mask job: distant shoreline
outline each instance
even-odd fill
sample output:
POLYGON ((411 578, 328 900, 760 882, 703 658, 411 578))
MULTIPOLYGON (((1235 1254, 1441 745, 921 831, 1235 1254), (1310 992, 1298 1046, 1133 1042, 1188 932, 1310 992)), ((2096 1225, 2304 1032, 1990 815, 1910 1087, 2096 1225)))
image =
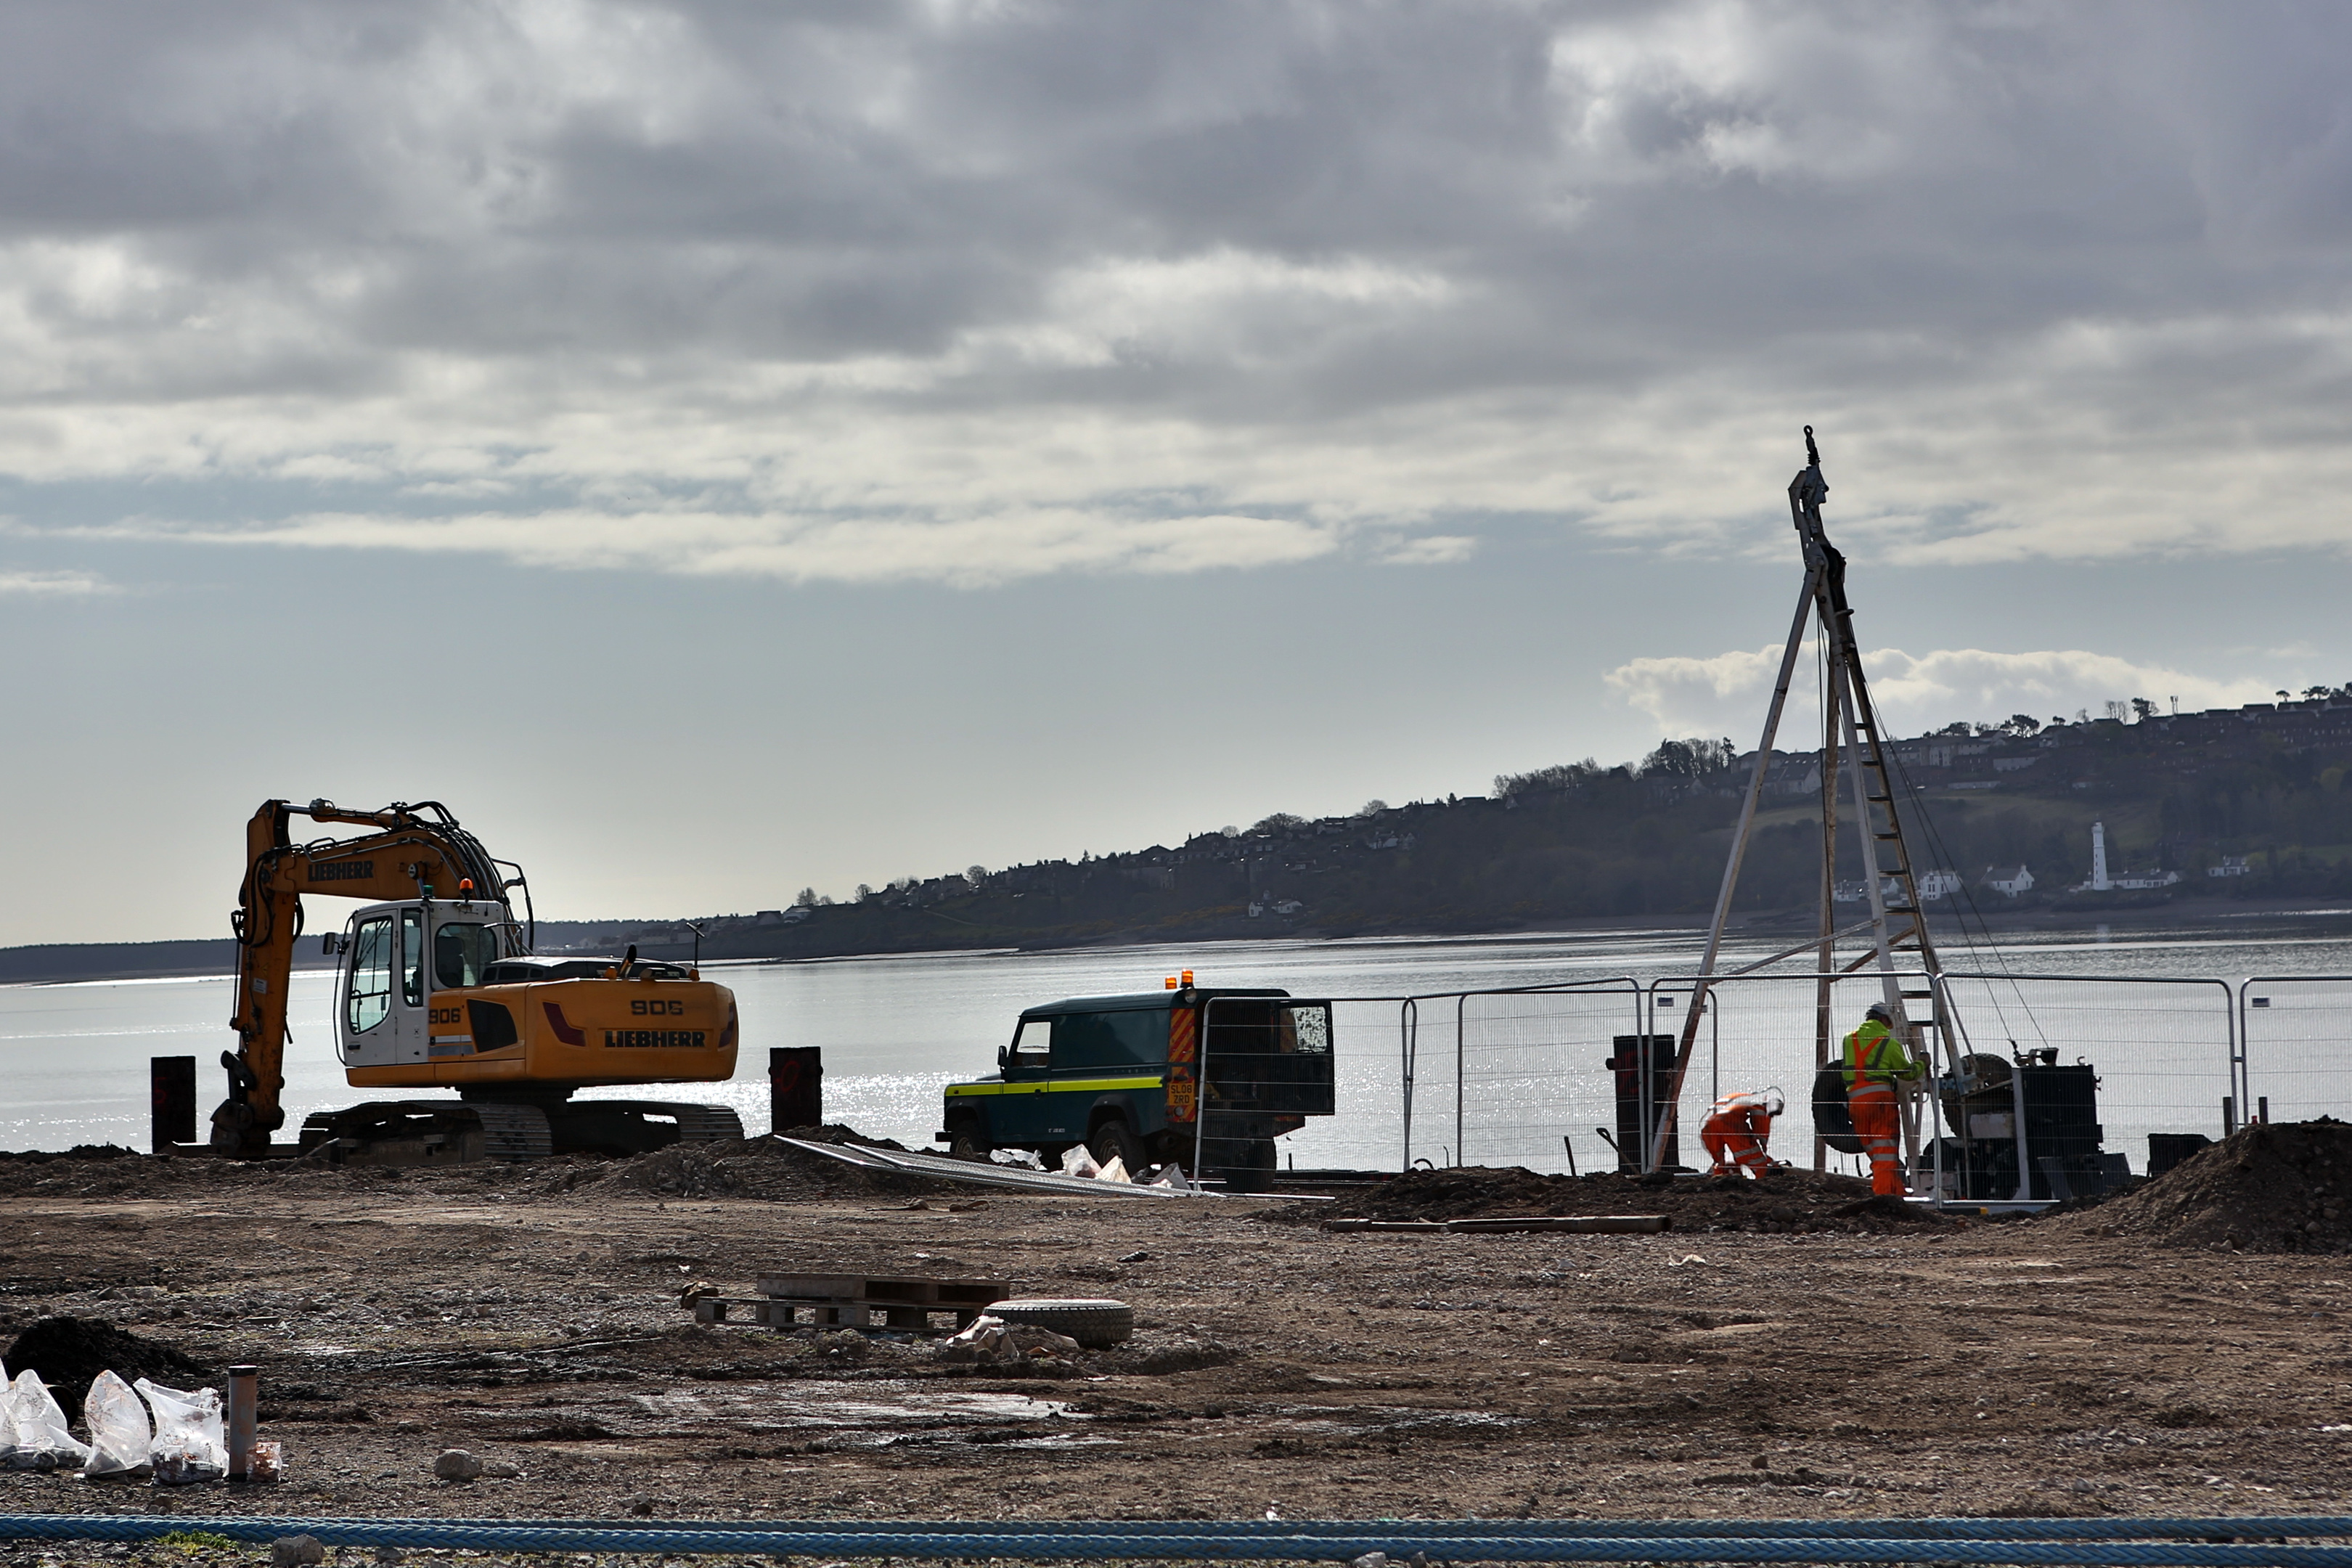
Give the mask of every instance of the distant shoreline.
MULTIPOLYGON (((2239 899, 2197 898, 2101 909, 2048 905, 2024 909, 1978 909, 1989 931, 1997 936, 2035 934, 2095 934, 2098 930, 2155 931, 2206 927, 2226 930, 2269 921, 2340 921, 2352 938, 2352 909, 2293 899, 2252 906, 2239 899)), ((235 973, 236 947, 232 938, 123 943, 48 944, 0 950, 0 986, 226 977, 235 973)), ((1338 942, 1375 936, 1401 942, 1582 935, 1633 931, 1704 932, 1704 918, 1640 915, 1536 922, 1522 927, 1350 932, 1303 927, 1204 939, 1214 942, 1338 942)), ((992 952, 1081 952, 1126 947, 1182 946, 1186 939, 1156 932, 1032 944, 992 943, 984 948, 930 948, 919 954, 887 949, 817 955, 710 959, 714 964, 782 963, 992 952)), ((1783 910, 1738 914, 1728 929, 1740 936, 1785 935, 1792 944, 1815 928, 1811 911, 1783 910)), ((312 951, 297 958, 297 972, 331 969, 333 962, 312 951)), ((1931 934, 1940 939, 1959 935, 1958 921, 1931 917, 1931 934)))

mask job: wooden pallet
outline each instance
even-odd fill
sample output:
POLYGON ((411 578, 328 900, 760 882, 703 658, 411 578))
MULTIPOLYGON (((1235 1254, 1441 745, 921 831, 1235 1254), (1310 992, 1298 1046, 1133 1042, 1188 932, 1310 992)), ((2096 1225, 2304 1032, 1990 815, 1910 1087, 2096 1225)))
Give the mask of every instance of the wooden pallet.
POLYGON ((745 1323, 782 1331, 844 1328, 919 1333, 952 1333, 969 1326, 991 1304, 1013 1295, 1011 1279, 775 1274, 759 1276, 757 1298, 701 1297, 694 1303, 697 1322, 713 1325, 745 1323))

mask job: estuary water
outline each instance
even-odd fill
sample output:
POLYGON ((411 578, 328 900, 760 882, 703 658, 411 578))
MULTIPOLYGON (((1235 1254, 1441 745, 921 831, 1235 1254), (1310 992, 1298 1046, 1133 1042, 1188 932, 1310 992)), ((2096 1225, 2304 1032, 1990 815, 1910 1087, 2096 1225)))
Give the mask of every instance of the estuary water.
MULTIPOLYGON (((1062 997, 1160 989, 1163 977, 1189 966, 1206 985, 1279 985, 1298 995, 1346 998, 1335 1010, 1342 1111, 1282 1142, 1289 1163, 1395 1167, 1408 1159, 1525 1163, 1550 1171, 1614 1159, 1597 1128, 1612 1121, 1611 1077, 1601 1065, 1617 1035, 1680 1028, 1673 985, 1639 989, 1696 969, 1701 939, 1689 931, 1621 931, 1476 938, 1236 942, 1034 952, 950 953, 705 967, 737 994, 744 1032, 738 1074, 727 1084, 604 1092, 730 1102, 751 1132, 767 1130, 767 1047, 823 1047, 827 1119, 928 1148, 947 1080, 988 1074, 1022 1007, 1062 997), (1564 996, 1445 995, 1581 984, 1588 990, 1564 996)), ((2296 916, 2231 919, 2197 929, 2093 931, 1943 947, 1946 968, 1993 976, 1953 990, 1970 1049, 2049 1048, 2098 1066, 2108 1142, 2141 1168, 2147 1131, 2220 1131, 2222 1097, 2273 1100, 2273 1115, 2352 1114, 2352 985, 2323 978, 2352 975, 2352 910, 2307 910, 2296 916)), ((226 977, 0 986, 0 1148, 59 1150, 87 1142, 147 1146, 149 1057, 195 1055, 205 1109, 220 1098, 219 1052, 233 1045, 226 977)), ((1780 1083, 1801 1103, 1811 1072, 1814 987, 1809 978, 1727 985, 1704 1022, 1685 1113, 1718 1091, 1780 1083)), ((289 1129, 310 1111, 371 1097, 347 1087, 331 1045, 332 975, 294 976, 286 1094, 289 1129)), ((1877 989, 1867 975, 1838 989, 1838 1028, 1851 1028, 1877 989)), ((1727 943, 1726 971, 1802 937, 1727 943)), ((1792 1102, 1788 1152, 1809 1148, 1810 1121, 1792 1102)))

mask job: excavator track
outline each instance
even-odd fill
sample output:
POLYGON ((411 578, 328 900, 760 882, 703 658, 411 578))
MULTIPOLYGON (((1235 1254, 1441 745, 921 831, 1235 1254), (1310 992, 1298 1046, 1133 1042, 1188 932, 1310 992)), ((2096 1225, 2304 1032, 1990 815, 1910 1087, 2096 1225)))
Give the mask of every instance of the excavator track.
POLYGON ((682 1102, 621 1101, 638 1114, 675 1119, 678 1130, 677 1143, 697 1143, 742 1140, 744 1133, 739 1115, 730 1107, 682 1102))
POLYGON ((479 1106, 454 1100, 369 1102, 309 1115, 300 1129, 299 1146, 306 1152, 339 1163, 409 1166, 468 1163, 486 1159, 512 1159, 552 1152, 546 1117, 533 1107, 509 1105, 479 1106))
POLYGON ((300 1130, 300 1148, 339 1163, 415 1166, 545 1158, 559 1152, 623 1157, 679 1143, 707 1143, 742 1139, 740 1116, 730 1107, 682 1102, 581 1100, 558 1108, 552 1117, 537 1104, 482 1100, 436 1100, 373 1102, 310 1115, 300 1130))
POLYGON ((548 1116, 535 1105, 476 1101, 467 1105, 481 1122, 484 1139, 482 1158, 509 1161, 551 1156, 555 1150, 548 1116))

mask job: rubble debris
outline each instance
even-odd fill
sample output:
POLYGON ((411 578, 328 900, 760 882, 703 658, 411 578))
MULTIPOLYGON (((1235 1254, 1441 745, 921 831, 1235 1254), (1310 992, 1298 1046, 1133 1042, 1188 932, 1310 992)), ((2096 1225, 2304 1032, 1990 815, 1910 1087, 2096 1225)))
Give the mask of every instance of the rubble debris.
MULTIPOLYGON (((596 1188, 669 1195, 803 1199, 851 1193, 876 1193, 904 1196, 954 1192, 953 1184, 919 1176, 871 1171, 823 1159, 772 1136, 677 1145, 633 1159, 614 1162, 593 1179, 596 1188)), ((796 1130, 788 1136, 824 1144, 912 1152, 892 1141, 869 1139, 844 1126, 796 1130)))
POLYGON ((1654 1234, 1673 1228, 1670 1215, 1528 1215, 1469 1217, 1446 1220, 1412 1220, 1391 1221, 1359 1218, 1339 1218, 1327 1221, 1325 1228, 1336 1232, 1420 1233, 1423 1234, 1542 1232, 1574 1234, 1654 1234))
POLYGON ((2121 1237, 2163 1246, 2268 1253, 2339 1253, 2352 1250, 2352 1124, 2324 1118, 2310 1122, 2258 1124, 2242 1130, 2222 1142, 2198 1151, 2162 1175, 2118 1194, 2044 1217, 2038 1224, 2080 1235, 2121 1237))
POLYGON ((1459 1167, 1409 1172, 1316 1208, 1284 1206, 1257 1212, 1255 1219, 1297 1225, 1354 1218, 1390 1222, 1547 1216, 1664 1215, 1675 1232, 1739 1231, 1861 1234, 1951 1226, 1957 1221, 1919 1205, 1873 1202, 1869 1183, 1857 1178, 1781 1166, 1759 1178, 1600 1173, 1582 1176, 1542 1175, 1521 1167, 1459 1167))
POLYGON ((306 1534, 277 1538, 271 1544, 273 1568, 302 1568, 306 1565, 321 1564, 326 1561, 325 1546, 315 1536, 306 1534))
POLYGON ((1077 1340, 1030 1323, 1010 1321, 985 1314, 940 1346, 937 1357, 943 1363, 988 1364, 1043 1356, 1078 1356, 1083 1349, 1077 1340))
POLYGON ((70 1407, 79 1409, 93 1381, 101 1372, 111 1371, 128 1384, 144 1377, 202 1384, 215 1373, 176 1349, 149 1340, 102 1321, 66 1315, 40 1319, 24 1330, 0 1358, 10 1376, 30 1368, 70 1407))

